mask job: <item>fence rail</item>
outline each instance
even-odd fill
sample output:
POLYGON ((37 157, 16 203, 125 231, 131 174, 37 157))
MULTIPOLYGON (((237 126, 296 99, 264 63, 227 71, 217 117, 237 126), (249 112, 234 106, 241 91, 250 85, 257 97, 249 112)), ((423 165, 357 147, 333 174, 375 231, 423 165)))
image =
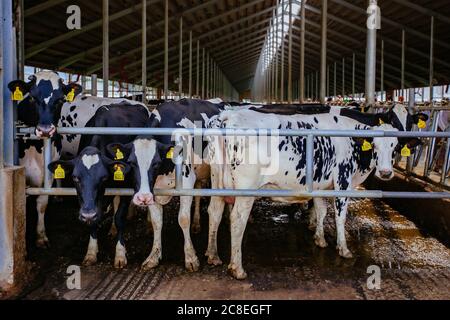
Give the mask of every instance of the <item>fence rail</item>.
MULTIPOLYGON (((418 132, 389 131, 375 130, 312 130, 290 129, 212 129, 196 128, 192 129, 174 128, 101 128, 59 128, 57 133, 62 134, 115 135, 170 135, 174 137, 175 145, 181 145, 181 136, 185 135, 194 136, 262 136, 307 136, 306 151, 306 191, 289 190, 257 189, 185 189, 181 188, 182 174, 182 161, 175 161, 175 189, 155 189, 155 195, 180 196, 238 196, 261 197, 341 197, 364 198, 450 198, 450 192, 391 192, 376 190, 359 191, 355 190, 344 191, 332 190, 313 190, 313 140, 315 136, 340 137, 409 137, 450 138, 450 132, 428 132, 424 131, 418 132)), ((69 196, 76 195, 76 190, 72 188, 51 188, 51 173, 46 169, 44 188, 27 188, 27 195, 54 195, 69 196)), ((131 196, 135 192, 131 189, 111 188, 106 190, 106 195, 114 195, 131 196)), ((50 139, 45 139, 44 148, 44 163, 45 169, 52 159, 50 139)), ((20 128, 19 133, 34 133, 34 128, 20 128)))

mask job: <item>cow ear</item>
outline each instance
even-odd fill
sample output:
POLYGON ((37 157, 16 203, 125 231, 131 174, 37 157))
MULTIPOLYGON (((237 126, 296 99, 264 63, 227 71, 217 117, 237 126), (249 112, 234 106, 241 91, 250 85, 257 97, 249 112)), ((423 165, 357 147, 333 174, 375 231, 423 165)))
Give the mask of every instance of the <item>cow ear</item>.
POLYGON ((158 142, 157 143, 157 148, 160 155, 161 159, 166 159, 166 158, 170 159, 173 158, 174 154, 174 151, 172 150, 171 152, 171 150, 174 146, 170 144, 165 144, 158 142))
POLYGON ((354 137, 353 139, 356 143, 359 146, 363 146, 364 142, 366 142, 366 141, 370 143, 374 142, 372 137, 354 137))
POLYGON ((429 117, 428 116, 427 114, 423 113, 419 113, 412 115, 413 122, 416 124, 418 124, 420 120, 425 121, 427 121, 429 117))
POLYGON ((126 144, 116 143, 111 143, 106 146, 107 153, 107 157, 108 157, 115 160, 122 161, 120 160, 125 161, 129 156, 131 152, 132 148, 132 147, 131 143, 126 144))
POLYGON ((155 128, 160 126, 160 122, 155 114, 151 113, 151 114, 148 120, 147 119, 146 127, 151 128, 155 128))
POLYGON ((24 82, 23 80, 14 80, 10 82, 9 81, 8 87, 12 94, 13 93, 16 91, 17 87, 22 93, 24 95, 29 92, 31 88, 34 83, 34 81, 30 81, 29 83, 24 82))
POLYGON ((83 89, 82 86, 76 83, 72 82, 66 85, 62 83, 62 79, 61 81, 61 86, 64 94, 66 95, 70 93, 73 89, 74 95, 74 97, 81 93, 83 89))
MULTIPOLYGON (((116 174, 119 168, 123 175, 122 177, 124 178, 130 171, 131 169, 131 166, 125 162, 121 161, 110 161, 108 165, 110 171, 112 175, 116 174)), ((118 179, 114 175, 114 180, 119 181, 124 181, 122 180, 119 174, 118 179)))
POLYGON ((408 140, 407 144, 408 148, 413 149, 422 144, 422 141, 420 139, 416 138, 412 138, 408 140))
POLYGON ((50 163, 49 163, 47 167, 49 171, 50 171, 54 174, 57 179, 62 179, 66 177, 72 173, 74 166, 73 161, 71 160, 64 161, 62 160, 58 160, 50 163), (59 174, 59 178, 58 177, 59 174))

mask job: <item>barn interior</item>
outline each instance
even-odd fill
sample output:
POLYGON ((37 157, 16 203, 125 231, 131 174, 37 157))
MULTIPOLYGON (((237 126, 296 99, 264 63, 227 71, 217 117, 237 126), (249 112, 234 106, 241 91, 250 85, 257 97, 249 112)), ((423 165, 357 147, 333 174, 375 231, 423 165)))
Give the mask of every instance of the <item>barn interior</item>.
MULTIPOLYGON (((415 108, 431 113, 429 131, 438 132, 439 114, 449 111, 450 57, 450 5, 446 0, 103 0, 14 0, 11 7, 13 27, 11 41, 15 47, 14 57, 4 55, 3 65, 12 65, 11 73, 21 80, 40 69, 59 71, 69 81, 75 81, 83 85, 87 94, 109 97, 143 95, 150 108, 153 100, 191 98, 270 103, 324 103, 329 96, 336 105, 352 100, 371 102, 384 109, 388 99, 405 101, 415 108), (380 29, 368 29, 368 8, 371 4, 379 7, 380 29), (71 30, 76 23, 78 13, 82 25, 71 30)), ((228 275, 227 266, 230 249, 229 221, 226 216, 219 230, 219 249, 224 265, 212 268, 203 256, 208 238, 208 196, 201 200, 201 232, 192 236, 201 266, 198 273, 185 272, 183 260, 183 237, 177 221, 179 203, 177 198, 164 209, 163 260, 159 268, 144 273, 139 266, 150 251, 153 238, 145 212, 138 210, 128 216, 126 236, 129 265, 123 271, 112 268, 114 241, 107 235, 113 218, 106 218, 99 232, 101 250, 98 265, 83 268, 83 290, 70 290, 66 285, 68 266, 81 264, 89 236, 89 230, 76 219, 77 203, 75 197, 51 197, 46 218, 50 247, 42 250, 34 245, 36 218, 35 195, 26 195, 26 243, 13 248, 26 253, 28 281, 15 296, 22 299, 355 299, 449 299, 450 271, 450 226, 448 160, 440 170, 433 158, 436 153, 448 154, 448 139, 429 138, 429 143, 413 167, 404 159, 396 163, 396 177, 392 183, 367 182, 364 188, 385 191, 438 192, 445 195, 438 199, 352 199, 349 210, 348 237, 356 258, 347 261, 338 257, 335 248, 336 231, 333 214, 328 215, 324 224, 329 245, 324 250, 315 246, 312 232, 308 228, 308 210, 297 205, 272 203, 263 198, 256 203, 244 240, 244 257, 250 277, 238 283, 228 275), (367 268, 372 265, 380 266, 383 272, 383 291, 367 288, 367 268)), ((3 150, 0 168, 14 165, 13 152, 14 113, 6 108, 0 115, 3 150)), ((2 219, 0 227, 7 225, 2 219)))

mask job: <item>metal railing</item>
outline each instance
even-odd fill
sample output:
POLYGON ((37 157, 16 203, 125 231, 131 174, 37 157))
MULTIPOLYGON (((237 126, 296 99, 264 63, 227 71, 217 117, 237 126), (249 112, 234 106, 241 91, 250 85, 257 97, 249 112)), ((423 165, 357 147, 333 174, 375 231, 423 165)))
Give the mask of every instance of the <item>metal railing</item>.
MULTIPOLYGON (((183 189, 181 185, 182 177, 182 164, 180 155, 175 157, 175 189, 154 189, 155 195, 172 196, 241 196, 264 197, 342 197, 365 198, 450 198, 450 192, 390 192, 378 190, 357 191, 353 190, 344 191, 332 190, 313 190, 313 140, 315 136, 332 137, 430 137, 450 138, 450 132, 412 132, 369 130, 315 130, 281 129, 208 129, 197 128, 193 129, 167 128, 93 128, 58 128, 58 134, 116 135, 169 135, 174 137, 175 145, 181 146, 181 136, 238 136, 242 137, 259 136, 306 136, 307 140, 306 147, 306 183, 307 191, 286 190, 248 189, 183 189)), ((45 169, 45 174, 44 188, 27 188, 27 195, 76 195, 76 190, 72 188, 51 188, 51 172, 45 169)), ((44 164, 46 169, 52 159, 50 139, 45 139, 44 146, 44 164)), ((135 192, 131 189, 111 188, 106 190, 106 195, 115 195, 130 196, 135 192)), ((20 128, 19 133, 34 133, 34 128, 20 128)))

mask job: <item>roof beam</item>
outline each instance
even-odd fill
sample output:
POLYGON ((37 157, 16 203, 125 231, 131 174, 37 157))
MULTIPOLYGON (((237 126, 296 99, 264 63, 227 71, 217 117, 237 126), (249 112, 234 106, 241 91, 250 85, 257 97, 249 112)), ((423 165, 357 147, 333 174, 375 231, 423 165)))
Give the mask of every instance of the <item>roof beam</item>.
POLYGON ((26 18, 33 15, 57 5, 65 2, 69 0, 49 0, 47 1, 42 3, 25 10, 24 13, 24 17, 26 18))
POLYGON ((400 4, 404 6, 417 11, 426 15, 433 16, 437 19, 438 19, 445 23, 450 24, 450 18, 430 9, 428 9, 420 5, 411 2, 407 0, 390 0, 392 1, 400 4))
MULTIPOLYGON (((51 46, 63 41, 67 40, 91 30, 102 26, 102 19, 99 19, 83 27, 83 28, 64 33, 56 37, 43 42, 30 48, 26 49, 26 53, 25 58, 28 59, 32 57, 51 46)), ((142 10, 142 3, 138 3, 138 4, 131 6, 128 8, 115 13, 109 16, 109 21, 110 23, 129 14, 134 13, 138 13, 141 8, 142 10)), ((154 4, 159 2, 159 0, 147 0, 147 6, 154 4)))
MULTIPOLYGON (((84 58, 88 55, 102 50, 102 45, 94 47, 70 57, 64 60, 59 63, 57 69, 61 69, 66 67, 84 58)), ((116 45, 128 40, 134 37, 139 37, 142 33, 142 28, 141 28, 112 40, 110 43, 110 46, 116 45)), ((204 8, 211 5, 218 0, 210 0, 199 5, 191 7, 183 12, 184 15, 192 13, 196 11, 204 8)), ((155 28, 164 26, 164 20, 161 20, 147 27, 147 32, 155 28)), ((127 53, 127 55, 141 51, 141 46, 127 53)), ((177 16, 169 17, 169 20, 173 20, 177 19, 177 16)), ((179 33, 172 35, 170 37, 175 37, 179 33)), ((162 38, 161 43, 164 42, 162 38)), ((149 46, 147 44, 147 49, 149 46)))
MULTIPOLYGON (((402 30, 404 29, 409 34, 419 37, 428 41, 430 40, 430 36, 408 27, 404 25, 385 17, 384 18, 382 14, 381 18, 381 22, 388 24, 402 30)), ((361 8, 344 0, 330 0, 332 1, 361 14, 362 15, 367 15, 366 9, 361 8)), ((450 44, 445 43, 439 40, 435 39, 435 44, 437 44, 450 50, 450 44)), ((316 12, 321 10, 307 4, 306 3, 306 7, 310 7, 312 11, 316 12)), ((334 16, 333 20, 343 23, 340 20, 346 21, 345 20, 338 18, 334 16)))

